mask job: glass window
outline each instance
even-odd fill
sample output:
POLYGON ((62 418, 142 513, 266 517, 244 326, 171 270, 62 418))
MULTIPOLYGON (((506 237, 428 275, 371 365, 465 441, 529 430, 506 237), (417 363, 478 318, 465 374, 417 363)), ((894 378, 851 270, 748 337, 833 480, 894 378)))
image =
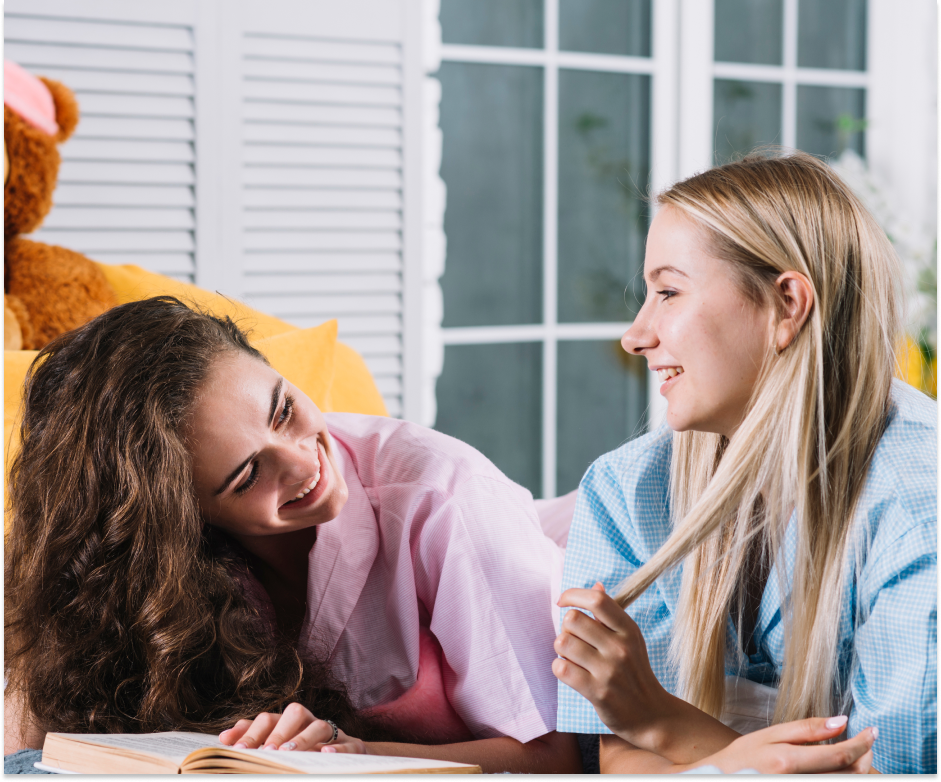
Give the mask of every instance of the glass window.
POLYGON ((755 64, 783 65, 783 0, 715 0, 715 60, 720 61, 755 64))
POLYGON ((508 477, 526 487, 537 497, 541 496, 542 343, 528 343, 476 345, 452 345, 446 347, 443 371, 437 382, 437 411, 436 429, 471 444, 490 458, 508 477))
POLYGON ((866 0, 800 0, 798 15, 798 45, 797 60, 799 67, 844 69, 864 71, 866 67, 866 53, 867 7, 866 0))
POLYGON ((561 341, 558 346, 558 428, 557 493, 562 494, 575 489, 588 466, 603 453, 613 450, 645 430, 647 402, 646 388, 648 371, 646 362, 643 358, 625 353, 618 341, 561 341))
POLYGON ((854 88, 808 86, 800 85, 797 92, 797 143, 799 148, 812 154, 828 157, 837 157, 849 147, 864 158, 865 100, 865 89, 854 88))
POLYGON ((440 15, 443 43, 538 48, 543 47, 543 0, 441 0, 440 15))
POLYGON ((714 130, 716 163, 724 163, 751 150, 757 145, 782 143, 781 126, 782 85, 777 83, 716 79, 714 90, 714 130))
POLYGON ((622 322, 633 318, 643 297, 642 268, 648 216, 645 199, 650 167, 650 77, 645 75, 561 70, 559 76, 558 306, 560 322, 622 322))
POLYGON ((444 296, 444 326, 449 327, 535 323, 542 319, 542 253, 543 73, 541 68, 444 62, 438 74, 442 87, 440 122, 443 134, 442 176, 448 188, 445 228, 447 239, 447 262, 441 285, 444 296))
POLYGON ((647 57, 651 54, 651 0, 560 0, 559 11, 559 44, 561 50, 647 57))

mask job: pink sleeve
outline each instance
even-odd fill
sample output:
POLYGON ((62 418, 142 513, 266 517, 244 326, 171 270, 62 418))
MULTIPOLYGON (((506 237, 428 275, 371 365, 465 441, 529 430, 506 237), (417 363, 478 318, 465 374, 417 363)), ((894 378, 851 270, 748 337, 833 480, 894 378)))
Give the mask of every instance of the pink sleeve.
POLYGON ((445 659, 444 686, 454 708, 476 737, 510 736, 524 743, 556 729, 556 684, 550 667, 555 655, 552 645, 555 638, 553 584, 561 575, 562 552, 543 534, 530 494, 514 484, 478 475, 456 487, 454 495, 425 521, 413 557, 418 595, 431 615, 430 628, 442 647, 445 659))

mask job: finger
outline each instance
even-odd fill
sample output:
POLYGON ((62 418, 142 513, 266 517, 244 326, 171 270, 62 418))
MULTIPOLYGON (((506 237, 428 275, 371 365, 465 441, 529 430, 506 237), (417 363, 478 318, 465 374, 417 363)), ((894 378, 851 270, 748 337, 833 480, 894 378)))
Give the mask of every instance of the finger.
POLYGON ((605 593, 605 589, 603 584, 599 581, 594 584, 592 588, 593 590, 597 590, 605 593))
POLYGON ((277 749, 300 733, 316 719, 312 713, 300 703, 292 702, 285 708, 275 727, 265 741, 264 748, 269 749, 277 749))
POLYGON ((848 718, 844 715, 835 717, 825 718, 811 718, 778 724, 752 734, 763 733, 763 738, 771 743, 806 744, 836 737, 844 731, 848 718))
POLYGON ((635 624, 621 607, 609 596, 603 591, 595 589, 581 589, 574 588, 564 591, 558 603, 559 607, 574 607, 583 609, 592 613, 594 617, 613 630, 621 632, 628 632, 635 624))
POLYGON ((354 740, 339 741, 322 747, 320 751, 325 753, 332 752, 342 754, 362 754, 361 748, 362 743, 354 740))
POLYGON ((870 751, 875 738, 873 729, 866 729, 850 739, 834 744, 796 747, 792 747, 793 773, 822 773, 842 771, 848 768, 870 751))
POLYGON ((280 715, 267 713, 263 713, 255 717, 248 729, 235 744, 235 748, 244 748, 253 749, 262 747, 266 739, 276 725, 280 715))
POLYGON ((578 637, 564 630, 556 639, 554 643, 554 649, 558 655, 588 670, 596 676, 605 660, 597 649, 578 637))
POLYGON ((599 650, 615 633, 609 628, 597 620, 580 611, 568 611, 563 618, 561 628, 563 633, 567 632, 599 650))
POLYGON ((856 761, 852 764, 841 770, 827 773, 852 774, 867 774, 871 773, 873 756, 872 750, 870 749, 856 761))
POLYGON ((568 660, 557 658, 552 662, 552 671, 555 677, 590 701, 589 692, 594 692, 594 682, 589 672, 580 666, 568 660))
MULTIPOLYGON (((333 729, 326 721, 319 719, 314 719, 306 728, 295 735, 282 745, 282 748, 304 751, 319 751, 322 746, 329 742, 333 735, 333 729), (291 743, 294 747, 288 747, 291 743)), ((338 738, 346 735, 339 731, 338 738)))
POLYGON ((246 719, 242 719, 237 722, 235 726, 220 733, 219 738, 221 743, 228 745, 233 745, 242 737, 252 724, 252 720, 246 719))

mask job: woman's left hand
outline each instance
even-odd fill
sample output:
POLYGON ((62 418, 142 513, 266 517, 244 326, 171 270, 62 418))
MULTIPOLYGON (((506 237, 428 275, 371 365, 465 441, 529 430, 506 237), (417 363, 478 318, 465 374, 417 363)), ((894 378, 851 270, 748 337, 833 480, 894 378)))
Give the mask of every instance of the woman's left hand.
POLYGON ((591 702, 603 723, 615 733, 636 746, 643 747, 651 743, 649 731, 662 725, 675 700, 660 684, 651 668, 643 635, 635 622, 604 590, 599 582, 591 589, 568 589, 561 596, 558 606, 579 608, 591 611, 595 619, 578 610, 567 611, 562 622, 562 629, 553 646, 560 657, 553 661, 553 671, 557 678, 574 689, 591 702))
POLYGON ((325 721, 316 717, 305 707, 299 703, 290 703, 281 714, 262 713, 252 720, 247 719, 239 720, 234 727, 222 732, 219 737, 221 743, 239 748, 314 751, 359 754, 369 754, 364 741, 346 735, 343 731, 339 730, 335 741, 330 741, 334 729, 325 721))

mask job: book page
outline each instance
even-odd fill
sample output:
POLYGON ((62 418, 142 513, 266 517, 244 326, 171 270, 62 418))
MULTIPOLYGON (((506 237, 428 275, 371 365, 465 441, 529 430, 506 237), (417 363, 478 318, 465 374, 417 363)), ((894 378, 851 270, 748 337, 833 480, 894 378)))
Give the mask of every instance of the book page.
POLYGON ((440 760, 371 755, 271 750, 234 750, 240 755, 245 755, 259 760, 263 759, 279 765, 289 766, 302 772, 324 774, 359 774, 445 768, 458 770, 470 768, 466 765, 440 760))
POLYGON ((165 732, 148 734, 54 734, 59 736, 87 744, 111 747, 137 753, 155 755, 171 760, 179 766, 190 752, 207 747, 229 749, 219 741, 216 735, 185 732, 165 732))

